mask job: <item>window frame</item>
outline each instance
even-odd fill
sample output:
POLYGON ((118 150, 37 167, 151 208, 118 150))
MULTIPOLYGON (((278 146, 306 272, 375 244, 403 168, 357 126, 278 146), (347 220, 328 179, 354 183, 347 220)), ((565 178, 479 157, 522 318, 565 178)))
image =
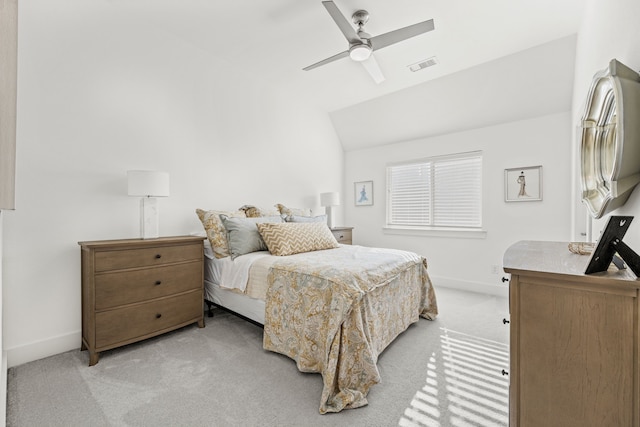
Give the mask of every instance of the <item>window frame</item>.
POLYGON ((483 169, 482 165, 483 159, 483 153, 481 150, 473 151, 426 157, 399 162, 387 163, 386 168, 386 214, 384 232, 389 234, 412 235, 430 235, 450 237, 468 237, 485 238, 486 232, 483 228, 483 169), (452 225, 452 226, 434 225, 434 200, 435 198, 434 189, 437 184, 434 178, 434 163, 456 160, 466 160, 464 159, 479 158, 480 162, 479 181, 479 188, 480 192, 478 212, 477 211, 479 226, 452 225), (430 177, 429 212, 429 225, 415 225, 393 224, 390 222, 391 218, 392 203, 391 190, 391 181, 390 177, 393 166, 425 164, 430 163, 429 169, 430 177))

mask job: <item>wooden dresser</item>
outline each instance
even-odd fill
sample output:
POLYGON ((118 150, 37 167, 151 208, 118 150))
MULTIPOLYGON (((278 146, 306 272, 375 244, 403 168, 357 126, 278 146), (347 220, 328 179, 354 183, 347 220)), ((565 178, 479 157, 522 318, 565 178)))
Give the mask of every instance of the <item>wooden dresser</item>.
POLYGON ((352 245, 352 233, 353 227, 332 227, 331 230, 337 241, 341 244, 352 245))
POLYGON ((511 274, 510 289, 510 416, 510 427, 567 427, 640 426, 640 377, 639 298, 640 282, 629 270, 610 269, 606 272, 589 275, 583 274, 590 257, 573 254, 567 248, 568 243, 523 241, 515 244, 508 249, 504 257, 504 270, 511 274))
POLYGON ((148 338, 197 322, 200 327, 204 327, 203 292, 203 237, 181 236, 145 240, 135 239, 79 242, 81 249, 82 283, 82 350, 89 349, 89 366, 98 363, 100 352, 148 338))

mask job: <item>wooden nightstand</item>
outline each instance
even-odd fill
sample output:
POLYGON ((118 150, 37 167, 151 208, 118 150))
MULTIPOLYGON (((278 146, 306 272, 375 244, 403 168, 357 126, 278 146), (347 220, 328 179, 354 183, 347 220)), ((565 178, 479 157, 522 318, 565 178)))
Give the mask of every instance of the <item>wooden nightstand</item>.
POLYGON ((179 236, 145 240, 135 239, 78 242, 81 247, 82 281, 82 350, 89 349, 89 367, 98 363, 100 352, 145 339, 197 322, 199 327, 204 327, 203 290, 203 237, 189 236, 179 236))
POLYGON ((352 245, 352 231, 354 227, 332 227, 331 231, 335 237, 338 243, 352 245))

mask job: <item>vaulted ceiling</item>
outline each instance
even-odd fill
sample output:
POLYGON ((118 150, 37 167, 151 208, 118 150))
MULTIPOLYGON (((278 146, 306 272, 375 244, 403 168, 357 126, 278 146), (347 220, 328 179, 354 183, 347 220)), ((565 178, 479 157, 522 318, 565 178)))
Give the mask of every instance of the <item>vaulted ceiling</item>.
MULTIPOLYGON (((377 85, 362 66, 347 57, 309 71, 302 68, 348 49, 348 43, 320 0, 104 0, 127 15, 156 26, 203 49, 268 84, 301 97, 337 117, 350 110, 357 117, 357 105, 389 95, 464 71, 471 73, 476 67, 577 33, 586 0, 397 0, 335 0, 336 5, 348 20, 356 10, 366 9, 371 16, 365 28, 373 36, 430 19, 436 23, 434 30, 379 50, 374 54, 386 80, 377 85), (408 66, 434 56, 437 64, 413 73, 408 66)), ((348 123, 350 117, 342 117, 348 123)))
POLYGON ((397 0, 334 0, 337 6, 349 20, 352 13, 359 9, 366 9, 371 15, 365 29, 373 36, 429 19, 434 19, 435 30, 378 51, 374 54, 387 80, 377 86, 361 66, 346 58, 310 71, 303 72, 302 68, 347 49, 347 42, 319 0, 107 0, 110 4, 144 20, 153 23, 272 84, 290 87, 296 93, 304 94, 328 111, 332 111, 468 68, 575 33, 579 25, 585 0, 397 0), (407 66, 431 57, 437 57, 438 65, 412 73, 407 66))

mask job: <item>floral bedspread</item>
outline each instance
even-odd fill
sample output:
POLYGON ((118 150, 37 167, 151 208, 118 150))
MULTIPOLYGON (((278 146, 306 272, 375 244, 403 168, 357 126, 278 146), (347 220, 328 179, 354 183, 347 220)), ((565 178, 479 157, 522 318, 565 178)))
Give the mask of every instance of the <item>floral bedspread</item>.
POLYGON ((437 316, 436 298, 427 271, 426 260, 413 252, 343 245, 339 248, 287 256, 274 263, 269 272, 268 277, 263 345, 265 349, 283 354, 295 360, 300 372, 321 372, 324 384, 319 413, 334 412, 366 405, 369 388, 381 381, 376 362, 380 353, 402 332, 411 324, 419 320, 419 316, 432 320, 437 316))

